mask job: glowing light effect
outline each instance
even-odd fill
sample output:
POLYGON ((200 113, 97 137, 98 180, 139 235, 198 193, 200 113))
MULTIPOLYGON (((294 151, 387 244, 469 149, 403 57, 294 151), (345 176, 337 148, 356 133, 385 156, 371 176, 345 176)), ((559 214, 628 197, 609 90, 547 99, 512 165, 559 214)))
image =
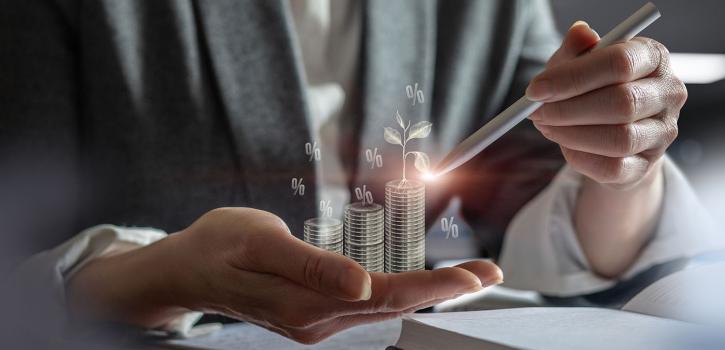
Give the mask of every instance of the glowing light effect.
POLYGON ((438 177, 438 175, 431 172, 423 172, 421 176, 424 181, 428 182, 435 181, 438 177))

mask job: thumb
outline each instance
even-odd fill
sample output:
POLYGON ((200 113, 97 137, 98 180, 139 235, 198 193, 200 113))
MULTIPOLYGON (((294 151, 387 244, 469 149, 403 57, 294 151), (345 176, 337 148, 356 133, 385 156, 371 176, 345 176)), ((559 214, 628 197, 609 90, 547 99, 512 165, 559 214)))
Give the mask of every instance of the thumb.
POLYGON ((253 263, 248 268, 256 271, 280 276, 328 296, 347 301, 368 300, 371 294, 371 282, 370 275, 358 264, 351 259, 342 255, 315 247, 287 233, 274 234, 269 232, 263 235, 255 235, 247 239, 247 255, 253 263))
POLYGON ((599 35, 584 21, 579 20, 579 21, 574 22, 567 32, 560 47, 552 56, 545 67, 550 68, 559 64, 570 60, 586 52, 594 46, 600 39, 599 35))

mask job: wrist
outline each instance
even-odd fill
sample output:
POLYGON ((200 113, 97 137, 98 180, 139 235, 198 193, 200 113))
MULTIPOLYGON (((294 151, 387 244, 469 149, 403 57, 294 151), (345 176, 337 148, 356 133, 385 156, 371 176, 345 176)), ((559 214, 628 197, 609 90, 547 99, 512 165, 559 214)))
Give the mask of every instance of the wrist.
POLYGON ((614 187, 598 183, 585 176, 578 195, 574 217, 574 223, 580 244, 593 270, 606 277, 615 277, 625 271, 635 260, 641 249, 651 236, 658 221, 660 209, 664 196, 664 178, 661 161, 657 162, 639 182, 626 188, 614 187))
POLYGON ((650 190, 660 185, 663 179, 663 168, 664 158, 658 159, 639 180, 633 183, 625 184, 618 184, 600 183, 592 179, 587 176, 583 176, 582 187, 583 191, 591 190, 600 192, 615 193, 632 193, 650 190))
POLYGON ((181 306, 180 297, 177 292, 176 270, 172 268, 174 263, 170 260, 173 243, 172 237, 167 237, 150 245, 115 255, 96 258, 81 269, 66 285, 68 309, 73 317, 84 319, 102 319, 132 324, 148 328, 159 327, 188 311, 181 306))

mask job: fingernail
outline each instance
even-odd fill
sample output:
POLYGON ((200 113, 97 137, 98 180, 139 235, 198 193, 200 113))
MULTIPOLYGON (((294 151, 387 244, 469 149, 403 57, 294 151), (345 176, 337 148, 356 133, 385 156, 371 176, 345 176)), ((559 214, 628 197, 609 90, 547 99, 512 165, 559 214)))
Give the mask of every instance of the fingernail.
POLYGON ((589 29, 595 34, 598 39, 602 38, 601 37, 598 32, 594 29, 590 27, 589 29))
POLYGON ((527 98, 533 101, 540 101, 545 100, 549 98, 553 95, 553 88, 550 80, 545 78, 543 79, 537 79, 535 78, 529 85, 526 91, 527 98))
POLYGON ((581 20, 576 20, 569 29, 570 30, 575 27, 577 26, 581 26, 581 25, 585 26, 594 33, 597 37, 598 38, 600 37, 598 33, 586 22, 581 20))
POLYGON ((349 301, 368 300, 371 296, 371 281, 369 273, 359 267, 348 266, 345 269, 341 270, 341 274, 336 280, 338 281, 340 290, 344 299, 349 301))
POLYGON ((496 273, 494 277, 485 281, 481 281, 482 286, 485 287, 496 285, 503 283, 503 271, 499 268, 497 266, 497 270, 496 273))
POLYGON ((363 285, 362 291, 359 299, 363 301, 368 300, 371 298, 372 292, 371 283, 371 279, 369 274, 367 274, 367 277, 364 282, 363 285))
POLYGON ((584 25, 588 27, 589 27, 588 23, 584 21, 580 20, 577 20, 571 25, 569 29, 571 30, 573 28, 577 26, 584 25))
POLYGON ((504 282, 502 277, 499 277, 494 279, 486 281, 487 282, 482 282, 482 286, 485 287, 483 288, 495 285, 501 284, 504 282))

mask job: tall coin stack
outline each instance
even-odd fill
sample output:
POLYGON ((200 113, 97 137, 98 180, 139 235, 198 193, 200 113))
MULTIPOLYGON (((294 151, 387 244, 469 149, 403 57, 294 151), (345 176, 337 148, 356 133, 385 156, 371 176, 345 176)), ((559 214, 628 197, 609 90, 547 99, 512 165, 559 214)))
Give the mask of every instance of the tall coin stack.
POLYGON ((344 229, 344 251, 345 255, 353 259, 369 272, 383 272, 384 262, 384 212, 382 205, 371 203, 372 204, 357 202, 345 206, 344 229))
POLYGON ((385 194, 385 272, 394 273, 425 269, 425 186, 422 182, 407 180, 395 180, 386 183, 385 194))
POLYGON ((323 249, 341 254, 343 251, 343 226, 340 220, 331 218, 321 217, 306 220, 304 223, 304 241, 323 249))

